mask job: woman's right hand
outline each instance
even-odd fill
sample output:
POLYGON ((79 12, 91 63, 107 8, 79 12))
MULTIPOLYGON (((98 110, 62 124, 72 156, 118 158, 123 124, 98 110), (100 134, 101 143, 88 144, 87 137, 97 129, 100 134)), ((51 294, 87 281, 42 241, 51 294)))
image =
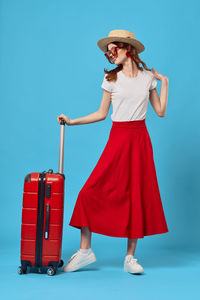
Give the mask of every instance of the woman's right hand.
POLYGON ((64 119, 67 125, 71 125, 71 119, 66 116, 63 114, 62 114, 58 116, 57 119, 58 123, 60 124, 61 119, 64 119))

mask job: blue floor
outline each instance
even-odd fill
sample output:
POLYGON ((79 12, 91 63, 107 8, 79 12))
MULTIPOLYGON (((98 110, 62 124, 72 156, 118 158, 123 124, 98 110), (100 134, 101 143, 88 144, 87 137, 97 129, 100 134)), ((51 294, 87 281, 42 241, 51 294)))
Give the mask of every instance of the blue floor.
MULTIPOLYGON (((198 299, 199 295, 200 263, 199 252, 191 249, 175 249, 172 247, 168 249, 162 247, 158 248, 151 245, 146 248, 144 239, 138 242, 135 256, 143 267, 145 272, 143 275, 136 275, 124 272, 123 267, 124 256, 126 247, 126 240, 109 237, 101 237, 93 233, 93 237, 92 248, 97 258, 96 262, 77 271, 68 273, 60 271, 54 276, 49 276, 45 274, 32 273, 21 275, 17 274, 17 268, 20 264, 19 255, 19 245, 12 245, 1 247, 1 276, 0 280, 1 286, 1 299, 8 300, 16 300, 65 299, 94 299, 112 299, 116 300, 125 297, 130 299, 147 300, 198 299)), ((66 245, 66 240, 62 251, 63 255, 62 257, 66 262, 70 257, 78 248, 79 243, 66 245)))

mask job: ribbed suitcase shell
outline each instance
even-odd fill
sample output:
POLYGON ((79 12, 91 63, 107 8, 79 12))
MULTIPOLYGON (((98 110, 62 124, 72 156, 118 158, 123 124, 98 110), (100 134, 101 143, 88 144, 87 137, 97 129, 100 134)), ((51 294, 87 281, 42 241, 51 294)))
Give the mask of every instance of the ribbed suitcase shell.
POLYGON ((42 267, 46 267, 53 264, 58 265, 61 259, 62 237, 63 220, 64 198, 64 177, 60 174, 50 174, 46 173, 44 200, 41 217, 43 216, 42 221, 43 225, 39 228, 37 221, 39 217, 38 215, 39 211, 38 208, 40 199, 39 188, 39 179, 40 173, 31 173, 26 176, 24 184, 22 216, 21 237, 21 261, 30 262, 30 266, 42 267), (41 260, 37 256, 37 228, 42 231, 42 242, 40 246, 41 256, 41 260), (49 221, 49 233, 48 238, 45 238, 46 208, 48 204, 50 208, 49 221), (49 186, 51 190, 49 194, 49 186))

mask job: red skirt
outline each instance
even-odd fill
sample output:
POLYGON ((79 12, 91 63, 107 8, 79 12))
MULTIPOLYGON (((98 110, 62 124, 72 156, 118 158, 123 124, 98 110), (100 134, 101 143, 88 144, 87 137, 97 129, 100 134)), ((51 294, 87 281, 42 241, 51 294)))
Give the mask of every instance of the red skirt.
POLYGON ((107 143, 95 167, 79 193, 69 225, 79 229, 83 226, 87 226, 92 232, 114 237, 141 238, 145 236, 169 232, 167 225, 161 200, 154 161, 152 143, 146 126, 145 119, 142 120, 128 121, 112 121, 112 126, 107 143))

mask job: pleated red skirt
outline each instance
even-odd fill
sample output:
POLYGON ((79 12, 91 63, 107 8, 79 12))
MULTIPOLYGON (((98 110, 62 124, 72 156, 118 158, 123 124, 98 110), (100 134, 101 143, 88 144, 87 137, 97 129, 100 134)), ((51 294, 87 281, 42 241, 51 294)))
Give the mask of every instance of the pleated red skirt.
POLYGON ((79 229, 83 226, 87 226, 92 232, 115 237, 142 238, 145 236, 164 233, 168 232, 168 229, 161 200, 154 161, 152 143, 146 126, 145 119, 141 120, 129 121, 112 121, 112 126, 107 143, 95 167, 79 193, 69 225, 79 229))

